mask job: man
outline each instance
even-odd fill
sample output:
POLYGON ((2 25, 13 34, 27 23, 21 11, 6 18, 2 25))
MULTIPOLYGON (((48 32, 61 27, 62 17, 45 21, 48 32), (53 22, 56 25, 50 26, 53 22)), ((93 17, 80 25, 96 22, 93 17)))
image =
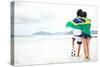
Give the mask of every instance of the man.
MULTIPOLYGON (((75 56, 76 55, 75 46, 75 39, 77 41, 78 47, 77 51, 77 55, 78 57, 80 53, 80 49, 81 47, 82 41, 81 37, 82 31, 77 29, 73 29, 73 33, 72 42, 72 49, 71 56, 75 56)), ((85 20, 81 18, 83 12, 80 8, 77 12, 77 16, 78 17, 74 18, 73 22, 77 24, 85 22, 85 20)))

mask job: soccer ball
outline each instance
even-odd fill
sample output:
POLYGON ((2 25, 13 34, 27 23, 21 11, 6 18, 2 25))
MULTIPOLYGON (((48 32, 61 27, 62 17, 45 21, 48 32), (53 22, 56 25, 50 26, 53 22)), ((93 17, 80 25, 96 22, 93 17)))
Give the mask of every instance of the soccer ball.
POLYGON ((71 55, 72 57, 76 55, 75 52, 75 50, 72 50, 71 55))

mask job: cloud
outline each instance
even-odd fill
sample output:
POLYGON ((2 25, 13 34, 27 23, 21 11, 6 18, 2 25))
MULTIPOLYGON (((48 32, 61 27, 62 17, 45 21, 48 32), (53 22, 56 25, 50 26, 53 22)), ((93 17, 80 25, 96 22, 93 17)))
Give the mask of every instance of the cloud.
POLYGON ((35 4, 35 3, 30 5, 30 3, 28 4, 24 4, 24 6, 22 2, 21 4, 17 4, 15 7, 15 32, 18 34, 31 34, 38 31, 42 31, 53 32, 62 32, 68 30, 65 27, 67 21, 72 20, 75 16, 76 18, 76 10, 79 8, 85 8, 88 14, 89 18, 91 18, 93 22, 94 20, 96 23, 93 23, 92 21, 92 27, 97 26, 96 17, 96 13, 95 15, 96 10, 93 9, 95 8, 90 8, 89 10, 89 7, 79 6, 67 6, 69 5, 62 6, 60 5, 56 6, 58 5, 53 6, 55 5, 52 5, 48 4, 50 5, 35 4))

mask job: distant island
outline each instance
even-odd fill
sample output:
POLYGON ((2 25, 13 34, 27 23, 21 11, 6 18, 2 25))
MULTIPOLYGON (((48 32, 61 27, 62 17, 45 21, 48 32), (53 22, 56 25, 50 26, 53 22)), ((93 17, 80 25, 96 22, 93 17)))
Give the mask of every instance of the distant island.
MULTIPOLYGON (((54 33, 43 31, 39 31, 32 34, 35 35, 72 35, 73 33, 73 31, 67 32, 54 32, 54 33)), ((96 34, 99 33, 95 30, 92 30, 91 33, 92 34, 96 34)))
MULTIPOLYGON (((43 31, 39 31, 37 32, 31 34, 33 35, 29 34, 25 35, 21 34, 14 35, 14 34, 10 36, 13 37, 30 37, 36 35, 45 35, 43 36, 50 35, 73 35, 73 31, 67 32, 53 32, 55 33, 43 31)), ((97 30, 91 30, 91 34, 94 35, 96 34, 97 36, 98 32, 97 30)))
POLYGON ((43 31, 39 31, 35 33, 32 34, 35 35, 52 35, 52 33, 43 31))

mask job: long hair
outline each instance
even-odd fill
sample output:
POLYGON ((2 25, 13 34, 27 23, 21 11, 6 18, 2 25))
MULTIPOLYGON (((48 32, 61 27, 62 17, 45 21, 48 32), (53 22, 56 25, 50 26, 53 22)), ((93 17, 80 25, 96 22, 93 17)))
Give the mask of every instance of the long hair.
POLYGON ((87 12, 83 12, 81 17, 82 17, 86 18, 87 16, 87 12))

